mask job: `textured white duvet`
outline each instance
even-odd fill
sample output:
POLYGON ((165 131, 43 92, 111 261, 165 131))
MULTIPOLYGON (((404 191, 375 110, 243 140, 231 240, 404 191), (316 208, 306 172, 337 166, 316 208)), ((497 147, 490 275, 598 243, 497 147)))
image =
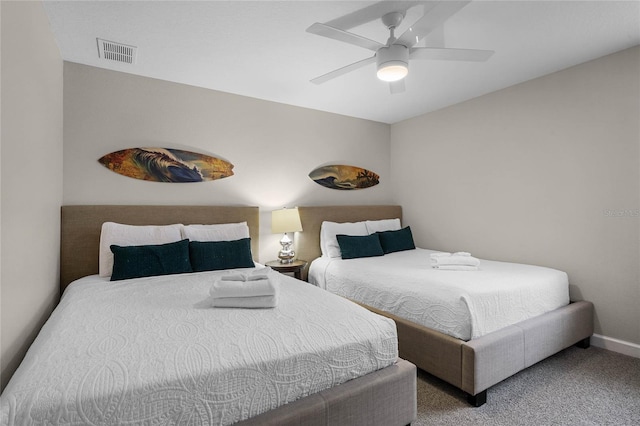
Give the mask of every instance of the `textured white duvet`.
POLYGON ((569 303, 568 278, 566 273, 553 269, 529 265, 482 260, 478 271, 461 271, 439 270, 431 268, 430 254, 437 252, 424 249, 415 249, 377 257, 343 260, 339 258, 320 257, 312 263, 309 273, 309 281, 331 292, 463 340, 469 340, 558 308, 569 303))
POLYGON ((397 357, 397 335, 393 321, 374 315, 350 302, 315 287, 273 272, 273 278, 279 281, 278 307, 271 309, 213 309, 207 300, 213 278, 221 272, 206 272, 110 282, 96 276, 84 278, 72 284, 35 341, 0 398, 1 420, 2 425, 46 424, 98 425, 153 424, 225 425, 248 418, 308 395, 393 364, 397 357))

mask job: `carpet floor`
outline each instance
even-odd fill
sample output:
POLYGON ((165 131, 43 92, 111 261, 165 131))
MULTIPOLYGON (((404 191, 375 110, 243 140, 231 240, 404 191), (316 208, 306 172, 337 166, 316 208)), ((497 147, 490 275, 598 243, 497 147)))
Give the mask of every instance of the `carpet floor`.
POLYGON ((418 398, 418 418, 412 425, 511 425, 640 425, 640 359, 627 356, 592 346, 587 349, 572 347, 546 359, 490 388, 487 393, 487 403, 477 409, 468 405, 464 393, 458 389, 420 370, 418 374, 417 394, 418 398))

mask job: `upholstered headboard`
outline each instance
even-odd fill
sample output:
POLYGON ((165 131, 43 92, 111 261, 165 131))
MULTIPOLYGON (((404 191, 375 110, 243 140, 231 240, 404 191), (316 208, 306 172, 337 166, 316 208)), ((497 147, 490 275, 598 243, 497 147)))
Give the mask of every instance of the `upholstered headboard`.
POLYGON ((60 275, 62 292, 73 281, 81 277, 99 273, 99 243, 102 224, 108 221, 132 225, 164 225, 177 223, 188 224, 209 224, 247 222, 249 228, 254 259, 258 258, 259 242, 259 207, 211 206, 137 206, 115 205, 77 205, 61 207, 61 246, 60 275))
POLYGON ((321 256, 320 243, 320 229, 323 221, 342 222, 354 222, 366 220, 374 220, 400 218, 402 221, 402 210, 401 206, 393 205, 353 205, 349 206, 326 206, 298 207, 300 215, 303 231, 296 236, 297 240, 296 247, 297 257, 309 261, 303 274, 303 278, 306 278, 306 272, 311 261, 321 256))

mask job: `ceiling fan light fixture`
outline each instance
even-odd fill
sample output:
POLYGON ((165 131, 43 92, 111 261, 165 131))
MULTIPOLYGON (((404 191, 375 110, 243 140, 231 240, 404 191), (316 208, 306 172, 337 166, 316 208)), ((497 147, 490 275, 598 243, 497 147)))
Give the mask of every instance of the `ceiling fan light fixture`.
POLYGON ((407 63, 398 62, 394 62, 385 63, 382 68, 378 68, 377 77, 381 80, 387 82, 392 82, 400 80, 406 77, 408 73, 407 63))
POLYGON ((408 72, 409 49, 403 45, 391 45, 380 48, 376 53, 377 71, 377 76, 381 81, 391 82, 400 80, 406 77, 408 72))

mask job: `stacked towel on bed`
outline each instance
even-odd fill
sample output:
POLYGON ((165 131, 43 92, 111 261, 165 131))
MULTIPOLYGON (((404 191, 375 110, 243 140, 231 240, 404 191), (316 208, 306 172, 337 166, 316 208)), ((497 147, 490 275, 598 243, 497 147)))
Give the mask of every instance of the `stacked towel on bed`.
POLYGON ((277 285, 270 273, 270 268, 262 268, 249 273, 234 273, 222 276, 214 282, 210 290, 210 295, 212 299, 212 307, 218 307, 253 308, 274 308, 277 304, 277 285))
POLYGON ((467 252, 457 252, 453 253, 435 253, 431 254, 431 261, 433 269, 466 271, 473 271, 478 270, 480 264, 480 260, 472 256, 467 252))

